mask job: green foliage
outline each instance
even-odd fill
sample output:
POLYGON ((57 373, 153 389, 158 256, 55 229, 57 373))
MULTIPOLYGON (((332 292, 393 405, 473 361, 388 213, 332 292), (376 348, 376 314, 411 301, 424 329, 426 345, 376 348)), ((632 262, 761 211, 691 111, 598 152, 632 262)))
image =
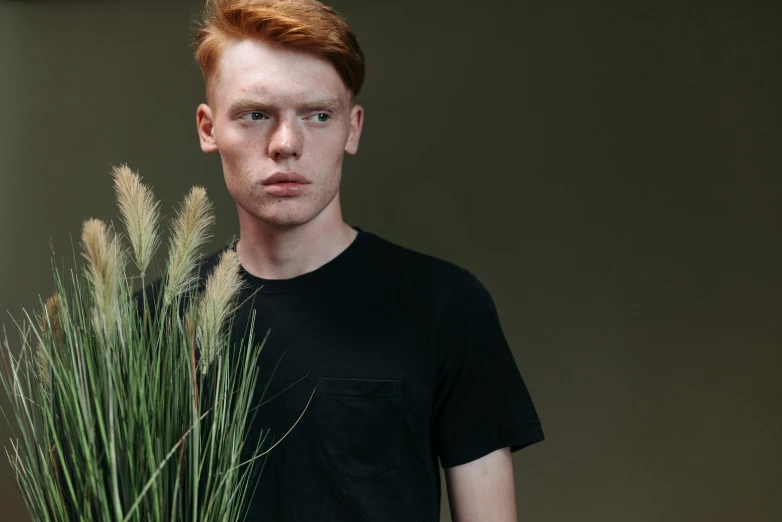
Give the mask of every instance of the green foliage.
MULTIPOLYGON (((178 265, 164 273, 156 302, 150 303, 144 293, 141 315, 132 294, 132 278, 127 276, 118 237, 108 237, 108 229, 95 232, 103 243, 93 243, 86 231, 83 235, 86 265, 82 271, 70 270, 65 281, 56 265, 52 267, 56 295, 41 304, 41 314, 15 323, 20 335, 21 352, 15 355, 4 326, 3 366, 0 379, 13 407, 4 416, 16 433, 6 450, 33 521, 193 521, 243 521, 258 471, 256 465, 263 439, 247 441, 247 433, 255 411, 252 402, 258 375, 257 361, 264 342, 254 338, 254 315, 239 346, 228 350, 237 286, 223 283, 211 285, 233 292, 211 300, 231 308, 210 315, 221 319, 208 334, 211 350, 208 360, 196 362, 200 353, 199 304, 206 299, 192 282, 198 267, 193 253, 205 242, 204 228, 212 221, 207 212, 195 213, 194 236, 173 238, 170 245, 184 244, 186 251, 169 255, 178 265), (102 275, 113 270, 120 274, 113 286, 100 288, 102 275), (243 449, 250 451, 251 458, 242 463, 243 449), (185 281, 170 281, 170 277, 183 277, 185 281), (100 259, 102 251, 110 257, 100 259)), ((135 230, 127 235, 138 237, 136 267, 141 269, 142 287, 151 247, 158 241, 135 230)), ((138 222, 141 211, 123 202, 138 222)), ((189 234, 180 218, 175 233, 189 234)), ((145 223, 157 223, 153 215, 145 223)))

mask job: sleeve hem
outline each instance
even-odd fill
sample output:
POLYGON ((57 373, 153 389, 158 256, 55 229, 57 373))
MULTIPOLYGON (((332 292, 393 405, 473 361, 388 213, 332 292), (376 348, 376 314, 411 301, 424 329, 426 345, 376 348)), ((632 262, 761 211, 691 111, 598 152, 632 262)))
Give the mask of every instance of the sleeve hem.
POLYGON ((440 458, 442 468, 448 468, 468 463, 499 449, 509 447, 512 453, 530 445, 544 440, 544 434, 539 420, 513 419, 504 425, 501 429, 472 438, 463 444, 461 448, 443 453, 440 458))

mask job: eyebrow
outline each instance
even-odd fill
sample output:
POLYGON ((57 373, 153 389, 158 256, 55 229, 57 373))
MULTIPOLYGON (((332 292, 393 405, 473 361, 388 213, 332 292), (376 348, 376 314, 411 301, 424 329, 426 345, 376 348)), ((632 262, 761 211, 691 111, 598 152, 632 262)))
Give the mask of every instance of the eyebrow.
MULTIPOLYGON (((261 98, 245 97, 233 101, 228 108, 228 112, 232 113, 243 110, 255 109, 264 110, 270 110, 274 108, 274 105, 261 98)), ((338 98, 330 97, 320 99, 310 100, 297 106, 297 109, 308 111, 319 109, 325 109, 337 112, 343 107, 338 98)))

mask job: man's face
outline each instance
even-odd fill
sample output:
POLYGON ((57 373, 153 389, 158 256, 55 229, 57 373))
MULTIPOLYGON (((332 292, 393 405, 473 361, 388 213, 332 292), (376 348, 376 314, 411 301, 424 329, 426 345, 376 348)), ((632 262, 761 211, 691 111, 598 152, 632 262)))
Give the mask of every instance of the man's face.
POLYGON ((324 59, 250 40, 233 42, 225 49, 214 77, 208 105, 199 105, 197 118, 202 151, 220 153, 226 185, 240 212, 272 225, 293 226, 310 222, 328 208, 340 205, 338 196, 344 152, 356 154, 363 120, 363 109, 357 105, 351 108, 349 91, 332 65, 324 59), (270 183, 272 176, 280 173, 298 175, 300 183, 270 183))

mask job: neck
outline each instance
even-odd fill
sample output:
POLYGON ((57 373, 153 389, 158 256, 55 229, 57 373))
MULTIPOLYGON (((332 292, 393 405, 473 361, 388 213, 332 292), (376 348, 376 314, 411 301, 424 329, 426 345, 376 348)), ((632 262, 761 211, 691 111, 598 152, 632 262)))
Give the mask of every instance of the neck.
POLYGON ((241 265, 248 273, 263 279, 289 279, 315 270, 333 259, 347 248, 356 237, 357 231, 343 222, 338 204, 336 212, 326 210, 308 223, 294 226, 280 226, 263 222, 238 207, 240 227, 240 239, 236 246, 236 251, 241 265))

